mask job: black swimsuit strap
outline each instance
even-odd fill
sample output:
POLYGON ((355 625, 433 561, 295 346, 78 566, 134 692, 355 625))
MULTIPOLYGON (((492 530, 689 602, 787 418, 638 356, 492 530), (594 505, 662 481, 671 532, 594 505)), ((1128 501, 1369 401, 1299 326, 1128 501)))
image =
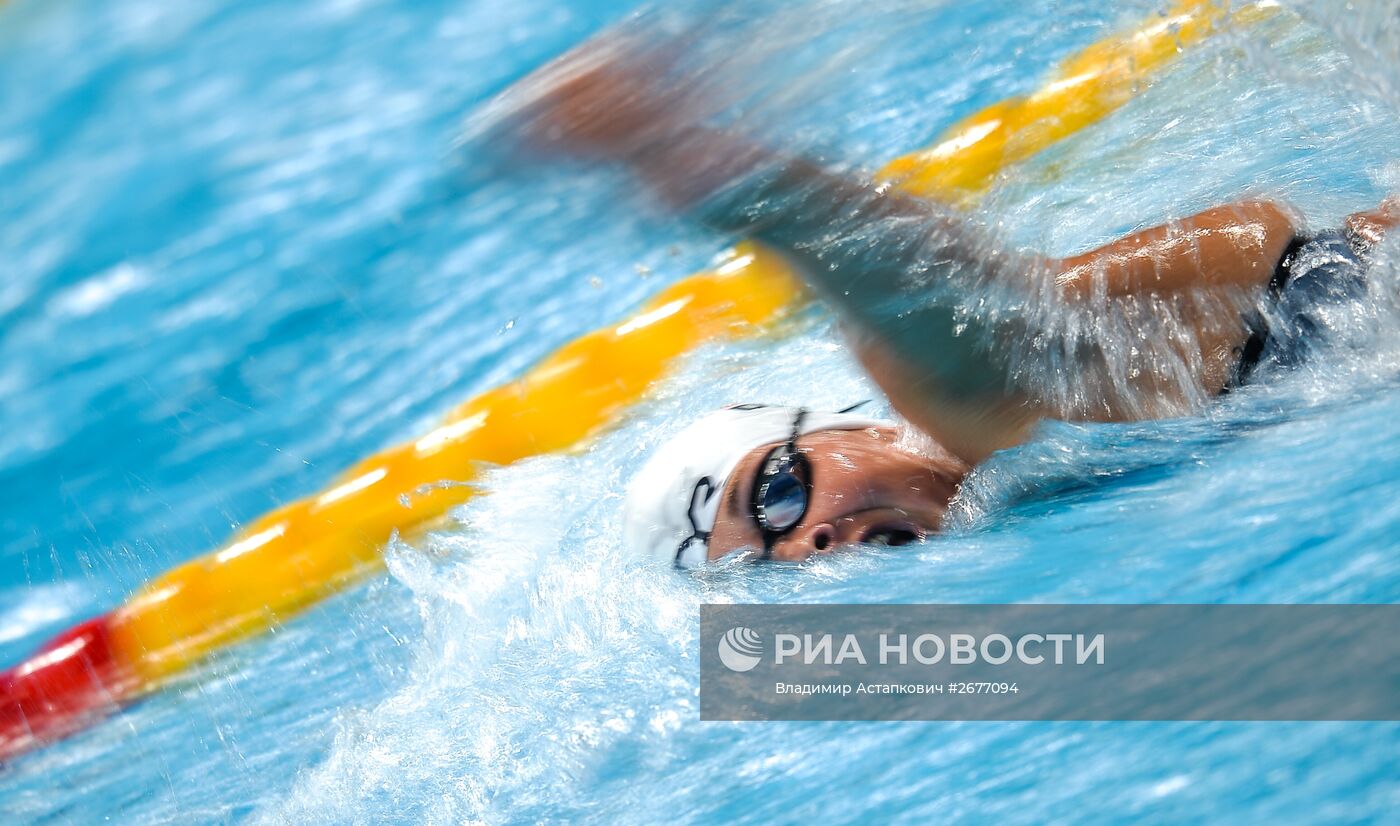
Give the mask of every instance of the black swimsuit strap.
POLYGON ((1298 254, 1304 247, 1316 239, 1316 236, 1297 235, 1290 242, 1278 260, 1268 285, 1268 291, 1273 296, 1278 296, 1287 285, 1293 274, 1292 269, 1297 260, 1298 254))
MULTIPOLYGON (((1221 391, 1221 396, 1243 384, 1257 367, 1263 356, 1269 336, 1269 329, 1266 319, 1257 311, 1251 311, 1243 318, 1250 335, 1242 347, 1239 358, 1230 381, 1221 391)), ((1282 294, 1293 274, 1292 270, 1300 250, 1315 238, 1298 234, 1290 242, 1277 262, 1267 287, 1268 297, 1276 299, 1282 294)))

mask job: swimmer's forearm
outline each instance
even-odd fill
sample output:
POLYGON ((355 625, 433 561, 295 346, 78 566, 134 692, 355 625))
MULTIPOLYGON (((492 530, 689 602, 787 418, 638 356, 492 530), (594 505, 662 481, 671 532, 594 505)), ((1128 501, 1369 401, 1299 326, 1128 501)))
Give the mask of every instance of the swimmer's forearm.
POLYGON ((671 207, 682 212, 688 212, 725 187, 779 162, 779 153, 755 143, 726 133, 700 127, 693 127, 668 135, 664 139, 622 156, 621 160, 630 167, 671 207))
MULTIPOLYGON (((781 152, 739 135, 695 126, 654 145, 621 158, 669 204, 717 230, 756 237, 800 258, 809 283, 839 306, 847 306, 878 293, 883 298, 909 293, 911 271, 934 277, 952 267, 986 269, 1003 267, 1006 257, 960 215, 854 175, 832 171, 812 159, 781 152)), ((1028 258, 1017 258, 1020 268, 1040 265, 1028 258)))
MULTIPOLYGON (((879 199, 886 204, 886 211, 896 209, 927 214, 927 204, 894 192, 884 192, 863 178, 835 173, 809 158, 780 151, 739 134, 694 125, 619 158, 645 180, 670 206, 680 211, 691 211, 723 192, 763 175, 769 197, 792 196, 780 204, 767 204, 782 212, 780 219, 791 221, 838 206, 879 199)), ((829 221, 830 215, 822 215, 818 221, 829 221)), ((725 221, 724 229, 733 228, 725 221)))

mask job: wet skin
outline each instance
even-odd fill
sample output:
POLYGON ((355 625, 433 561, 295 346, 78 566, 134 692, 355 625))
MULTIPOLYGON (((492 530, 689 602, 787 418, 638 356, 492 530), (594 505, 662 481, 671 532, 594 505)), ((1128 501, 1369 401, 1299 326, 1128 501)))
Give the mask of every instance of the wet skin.
MULTIPOLYGON (((950 456, 930 456, 899 443, 897 431, 889 427, 850 431, 821 431, 798 438, 797 447, 812 465, 809 507, 798 524, 774 542, 771 559, 778 561, 797 561, 860 544, 905 544, 922 538, 940 527, 948 504, 969 467, 950 456)), ((767 445, 750 452, 730 475, 709 545, 709 559, 714 560, 740 549, 763 550, 762 532, 755 521, 751 506, 756 479, 763 460, 778 445, 767 445)))

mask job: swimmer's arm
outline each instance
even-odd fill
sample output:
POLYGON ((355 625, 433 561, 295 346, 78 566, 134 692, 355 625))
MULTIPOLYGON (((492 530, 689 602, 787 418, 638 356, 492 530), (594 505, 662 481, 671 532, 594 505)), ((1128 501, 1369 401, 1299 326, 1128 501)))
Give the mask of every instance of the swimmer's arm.
MULTIPOLYGON (((1018 254, 1001 247, 958 213, 758 144, 744 136, 697 126, 684 112, 645 88, 644 75, 586 71, 555 88, 531 137, 540 145, 628 165, 671 205, 725 231, 751 234, 793 255, 807 281, 839 311, 859 357, 902 415, 971 464, 1023 440, 1042 417, 1083 418, 1073 412, 1045 408, 1013 389, 1006 363, 974 343, 982 335, 976 315, 955 319, 948 300, 917 302, 921 293, 969 282, 1016 284, 1038 272, 1059 275, 1058 288, 1071 296, 1091 295, 1097 278, 1111 295, 1179 289, 1205 284, 1263 283, 1291 238, 1291 223, 1277 208, 1253 203, 1207 211, 1175 226, 1143 231, 1088 254, 1061 260, 1018 254)), ((1112 399, 1103 399, 1102 418, 1123 418, 1112 399)))

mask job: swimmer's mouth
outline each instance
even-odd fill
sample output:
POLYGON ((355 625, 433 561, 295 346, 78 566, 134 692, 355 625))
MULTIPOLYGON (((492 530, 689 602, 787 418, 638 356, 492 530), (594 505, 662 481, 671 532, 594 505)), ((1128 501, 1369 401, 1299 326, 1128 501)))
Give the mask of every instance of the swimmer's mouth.
POLYGON ((871 526, 858 540, 859 544, 893 547, 908 545, 921 541, 926 538, 925 531, 908 522, 878 524, 871 526))

